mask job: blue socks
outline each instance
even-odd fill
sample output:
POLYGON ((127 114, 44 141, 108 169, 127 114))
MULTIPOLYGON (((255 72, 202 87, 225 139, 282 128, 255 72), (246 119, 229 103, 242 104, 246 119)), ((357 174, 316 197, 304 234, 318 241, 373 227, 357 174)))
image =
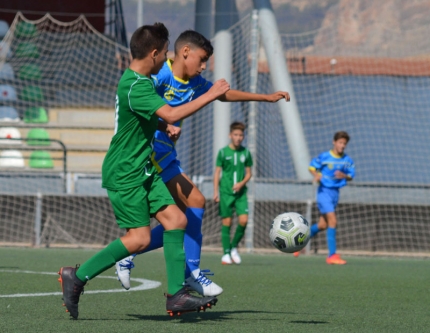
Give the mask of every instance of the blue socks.
POLYGON ((318 224, 313 224, 310 229, 310 238, 314 237, 320 230, 318 228, 318 224))
POLYGON ((201 230, 202 226, 202 222, 205 209, 203 208, 196 208, 190 207, 186 209, 185 215, 186 215, 188 221, 185 233, 184 242, 184 246, 186 263, 185 278, 188 278, 193 271, 199 268, 200 264, 202 241, 202 235, 201 230))
MULTIPOLYGON (((202 221, 205 209, 203 208, 187 208, 185 214, 188 221, 185 233, 184 242, 184 246, 186 263, 185 278, 188 278, 193 270, 199 269, 200 263, 202 240, 202 232, 201 234, 202 221)), ((147 248, 138 254, 144 253, 163 247, 163 235, 164 229, 161 224, 151 230, 151 243, 147 248)), ((134 258, 137 254, 133 254, 134 258)))
MULTIPOLYGON (((164 229, 162 225, 160 224, 151 230, 151 241, 148 247, 144 250, 136 254, 142 254, 162 247, 163 247, 163 237, 164 229)), ((132 256, 136 256, 137 255, 135 254, 132 256)))
POLYGON ((328 255, 329 257, 334 254, 336 253, 336 228, 332 228, 328 227, 326 236, 327 238, 327 244, 329 253, 328 255))
MULTIPOLYGON (((328 256, 330 256, 336 253, 336 228, 333 228, 329 227, 328 226, 326 235, 328 251, 329 252, 328 256)), ((318 224, 314 224, 311 226, 310 233, 310 238, 314 237, 317 233, 321 231, 322 230, 318 229, 318 224)))

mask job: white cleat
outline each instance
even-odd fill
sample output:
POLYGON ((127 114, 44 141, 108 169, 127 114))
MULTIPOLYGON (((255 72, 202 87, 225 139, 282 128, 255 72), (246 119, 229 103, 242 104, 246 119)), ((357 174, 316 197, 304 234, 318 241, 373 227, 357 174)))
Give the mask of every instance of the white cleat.
POLYGON ((128 290, 129 288, 130 290, 130 270, 135 267, 133 262, 134 256, 130 256, 118 261, 115 265, 116 269, 116 273, 118 277, 118 279, 121 283, 124 289, 128 290))
POLYGON ((233 263, 231 258, 230 254, 227 254, 223 255, 223 256, 221 260, 221 263, 224 265, 231 265, 233 263))
POLYGON ((232 260, 235 264, 240 264, 241 262, 241 258, 237 250, 237 248, 232 248, 231 251, 230 255, 232 260))
POLYGON ((198 293, 203 296, 216 296, 220 295, 223 291, 223 289, 205 275, 215 275, 212 273, 210 273, 210 270, 201 270, 197 278, 194 277, 192 273, 190 277, 186 279, 185 284, 198 293))

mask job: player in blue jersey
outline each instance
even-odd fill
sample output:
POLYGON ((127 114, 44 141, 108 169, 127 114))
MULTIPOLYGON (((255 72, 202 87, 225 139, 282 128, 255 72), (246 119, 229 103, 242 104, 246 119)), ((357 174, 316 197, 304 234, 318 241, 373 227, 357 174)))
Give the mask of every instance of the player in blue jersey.
MULTIPOLYGON (((167 135, 161 131, 157 131, 154 143, 153 163, 157 168, 159 173, 179 207, 185 212, 188 222, 184 242, 184 246, 186 257, 186 283, 193 289, 202 295, 219 295, 223 290, 207 277, 208 271, 200 271, 200 261, 202 241, 201 225, 205 209, 205 198, 195 185, 181 168, 175 148, 175 142, 167 135)), ((205 93, 213 84, 200 75, 206 68, 207 62, 213 52, 213 48, 209 40, 196 31, 188 30, 180 34, 174 45, 175 53, 174 61, 168 60, 157 75, 153 77, 156 83, 156 89, 158 93, 169 105, 174 106, 185 104, 205 93)), ((257 94, 235 90, 231 90, 217 99, 227 102, 255 101, 276 102, 282 99, 289 101, 290 97, 288 93, 280 91, 272 94, 257 94)), ((126 290, 130 287, 130 269, 134 267, 132 256, 118 262, 116 266, 119 279, 126 290)), ((151 230, 151 244, 144 252, 162 247, 162 237, 163 229, 160 225, 151 230)))
MULTIPOLYGON (((317 192, 317 204, 321 215, 317 224, 312 225, 310 238, 314 236, 319 232, 327 229, 327 235, 328 256, 326 259, 327 264, 333 264, 342 265, 347 263, 336 252, 336 233, 337 219, 335 211, 339 198, 339 189, 347 184, 347 182, 353 179, 355 175, 355 169, 353 160, 347 155, 343 153, 350 139, 348 132, 340 131, 335 133, 333 140, 333 148, 329 151, 322 153, 311 161, 309 169, 314 178, 314 182, 319 182, 319 186, 317 192)), ((298 252, 294 253, 297 257, 298 252)))

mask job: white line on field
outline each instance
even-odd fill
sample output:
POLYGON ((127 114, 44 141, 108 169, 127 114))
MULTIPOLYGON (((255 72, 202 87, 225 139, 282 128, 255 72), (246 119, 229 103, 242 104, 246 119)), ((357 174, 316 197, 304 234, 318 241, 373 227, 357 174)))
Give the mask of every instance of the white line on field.
MULTIPOLYGON (((146 290, 150 289, 154 289, 160 286, 162 282, 155 281, 139 278, 130 278, 130 280, 140 283, 138 286, 130 288, 128 291, 122 288, 115 289, 97 290, 91 290, 85 291, 85 294, 112 293, 120 292, 137 291, 146 290)), ((62 295, 62 292, 48 292, 46 293, 31 293, 0 295, 0 298, 30 297, 41 296, 53 296, 62 295)), ((22 270, 12 270, 0 269, 0 273, 2 272, 6 273, 29 274, 54 275, 58 274, 54 272, 42 272, 22 270)), ((113 279, 117 279, 117 276, 98 276, 97 278, 113 279)))

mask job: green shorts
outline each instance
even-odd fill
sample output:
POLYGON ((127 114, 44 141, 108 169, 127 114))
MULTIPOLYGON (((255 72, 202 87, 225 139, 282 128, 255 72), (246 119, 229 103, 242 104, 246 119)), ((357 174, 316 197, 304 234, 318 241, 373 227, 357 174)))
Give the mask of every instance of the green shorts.
POLYGON ((150 225, 150 218, 154 215, 163 207, 169 205, 176 205, 169 191, 158 174, 153 174, 152 176, 147 178, 142 186, 120 190, 107 190, 109 198, 111 202, 117 222, 120 228, 136 228, 150 225))
POLYGON ((242 215, 248 215, 248 207, 247 194, 245 190, 242 194, 232 194, 220 193, 219 215, 223 218, 233 217, 233 207, 235 210, 237 216, 242 215))

